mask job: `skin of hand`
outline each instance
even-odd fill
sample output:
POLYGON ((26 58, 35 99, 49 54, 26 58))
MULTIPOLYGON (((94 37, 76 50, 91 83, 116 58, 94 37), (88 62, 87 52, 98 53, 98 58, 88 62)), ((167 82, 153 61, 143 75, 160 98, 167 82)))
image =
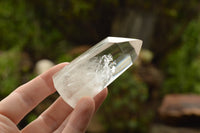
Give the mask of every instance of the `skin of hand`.
POLYGON ((84 97, 79 101, 74 109, 70 107, 67 103, 63 101, 61 97, 60 97, 46 110, 36 119, 25 127, 25 128, 20 131, 16 126, 23 118, 26 115, 48 96, 52 94, 56 91, 53 84, 52 78, 53 74, 63 68, 63 67, 69 63, 62 63, 57 65, 46 72, 38 76, 32 80, 25 84, 19 87, 15 90, 7 97, 0 101, 0 132, 3 133, 62 133, 84 133, 86 130, 89 122, 96 111, 105 99, 107 95, 107 87, 103 90, 93 98, 88 97, 84 97))

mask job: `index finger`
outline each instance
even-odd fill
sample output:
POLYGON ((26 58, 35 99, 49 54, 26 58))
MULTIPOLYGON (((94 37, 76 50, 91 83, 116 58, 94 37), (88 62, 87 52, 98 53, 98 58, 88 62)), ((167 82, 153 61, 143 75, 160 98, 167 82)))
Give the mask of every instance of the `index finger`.
POLYGON ((68 63, 63 63, 58 65, 57 65, 49 70, 43 74, 35 78, 29 82, 19 87, 14 91, 7 97, 0 102, 0 114, 1 114, 7 117, 11 120, 16 124, 29 112, 42 101, 48 96, 56 91, 53 84, 52 77, 54 73, 55 73, 65 66, 68 63))

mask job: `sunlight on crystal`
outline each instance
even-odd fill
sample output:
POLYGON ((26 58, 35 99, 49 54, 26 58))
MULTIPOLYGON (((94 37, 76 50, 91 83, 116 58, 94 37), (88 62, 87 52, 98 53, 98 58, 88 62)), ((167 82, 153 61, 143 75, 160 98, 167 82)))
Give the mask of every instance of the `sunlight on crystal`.
POLYGON ((141 40, 125 38, 108 37, 84 53, 73 61, 68 65, 66 66, 60 71, 53 76, 54 85, 58 92, 64 100, 66 102, 71 106, 74 107, 80 98, 87 96, 93 97, 96 95, 106 87, 118 77, 133 64, 134 61, 137 57, 141 48, 142 42, 141 40))

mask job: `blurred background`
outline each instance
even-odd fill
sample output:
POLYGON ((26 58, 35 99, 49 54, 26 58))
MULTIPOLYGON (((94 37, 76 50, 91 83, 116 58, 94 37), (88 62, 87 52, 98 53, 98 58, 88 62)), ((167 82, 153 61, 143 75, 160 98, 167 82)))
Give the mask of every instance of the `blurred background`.
MULTIPOLYGON (((159 0, 161 1, 150 0, 66 0, 0 0, 0 100, 5 97, 21 84, 25 83, 55 64, 68 61, 69 62, 95 44, 108 36, 117 36, 143 39, 143 49, 138 59, 133 66, 109 86, 109 94, 106 100, 92 121, 88 129, 87 133, 106 133, 110 132, 119 133, 181 133, 185 132, 190 133, 199 133, 200 121, 200 26, 200 1, 196 0, 185 1, 181 0, 159 0)), ((26 116, 17 127, 22 128, 33 120, 51 104, 58 97, 57 93, 49 97, 26 116)))

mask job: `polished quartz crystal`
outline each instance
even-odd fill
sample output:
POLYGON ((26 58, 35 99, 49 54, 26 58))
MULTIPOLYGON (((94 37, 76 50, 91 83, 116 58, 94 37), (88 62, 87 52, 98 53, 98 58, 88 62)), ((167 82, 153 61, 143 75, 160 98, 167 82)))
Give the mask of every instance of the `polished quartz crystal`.
POLYGON ((74 108, 79 99, 85 96, 93 97, 96 95, 106 87, 118 77, 126 70, 131 66, 139 54, 141 48, 142 42, 141 40, 128 38, 112 37, 108 37, 103 40, 78 57, 72 61, 69 65, 67 65, 61 70, 54 75, 53 74, 53 79, 54 85, 57 91, 61 96, 68 104, 74 108))

